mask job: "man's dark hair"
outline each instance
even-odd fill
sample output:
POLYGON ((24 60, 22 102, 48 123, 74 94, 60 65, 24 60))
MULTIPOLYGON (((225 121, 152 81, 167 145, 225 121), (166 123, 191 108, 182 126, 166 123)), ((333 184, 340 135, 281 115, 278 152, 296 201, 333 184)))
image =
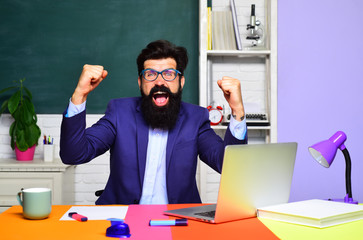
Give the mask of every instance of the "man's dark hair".
POLYGON ((141 52, 137 59, 138 71, 139 76, 144 68, 144 61, 151 59, 157 59, 172 58, 176 61, 177 65, 177 70, 181 72, 184 76, 184 70, 186 69, 188 61, 187 51, 185 47, 177 46, 166 40, 158 40, 148 44, 141 52))

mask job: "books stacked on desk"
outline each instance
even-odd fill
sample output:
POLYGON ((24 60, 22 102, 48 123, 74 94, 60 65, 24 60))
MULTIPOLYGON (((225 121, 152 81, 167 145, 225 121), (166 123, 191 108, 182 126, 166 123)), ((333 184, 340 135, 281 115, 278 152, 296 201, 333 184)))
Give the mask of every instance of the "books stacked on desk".
POLYGON ((359 205, 332 201, 313 199, 314 200, 309 200, 271 206, 258 208, 257 212, 259 217, 291 223, 320 228, 323 228, 363 219, 363 206, 359 205))

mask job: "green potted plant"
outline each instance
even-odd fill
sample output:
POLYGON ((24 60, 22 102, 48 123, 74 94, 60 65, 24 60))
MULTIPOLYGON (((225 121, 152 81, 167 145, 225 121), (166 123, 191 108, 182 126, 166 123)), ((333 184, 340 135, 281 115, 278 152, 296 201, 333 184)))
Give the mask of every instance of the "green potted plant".
POLYGON ((34 107, 32 100, 32 94, 23 84, 26 78, 20 79, 16 86, 9 87, 1 90, 0 95, 6 93, 4 92, 13 91, 14 93, 2 103, 0 111, 0 116, 4 111, 8 111, 14 119, 14 121, 10 127, 9 132, 11 139, 11 146, 14 151, 15 149, 17 160, 33 160, 35 147, 38 143, 41 134, 41 130, 37 124, 37 116, 35 112, 34 107))

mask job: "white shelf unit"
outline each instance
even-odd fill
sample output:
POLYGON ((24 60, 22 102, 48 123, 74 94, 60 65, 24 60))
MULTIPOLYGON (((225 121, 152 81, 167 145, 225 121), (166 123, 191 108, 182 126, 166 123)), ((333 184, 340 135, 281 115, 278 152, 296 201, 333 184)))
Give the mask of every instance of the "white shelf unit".
MULTIPOLYGON (((241 81, 242 95, 246 113, 267 113, 269 121, 269 126, 248 126, 249 143, 268 142, 277 142, 277 0, 235 0, 239 31, 242 42, 242 50, 207 50, 207 0, 199 0, 199 7, 199 105, 206 107, 212 104, 224 107, 228 113, 229 107, 223 96, 222 92, 217 85, 216 81, 223 76, 235 77, 241 81), (246 37, 248 33, 246 29, 249 22, 251 10, 251 4, 255 4, 256 8, 256 19, 261 21, 264 29, 265 37, 265 42, 263 47, 254 48, 246 37)), ((200 163, 197 177, 200 192, 203 202, 215 202, 217 197, 219 182, 219 174, 215 174, 206 164, 200 163)), ((212 0, 212 11, 223 10, 230 7, 230 0, 212 0)), ((213 126, 213 128, 217 133, 223 137, 226 126, 213 126)))

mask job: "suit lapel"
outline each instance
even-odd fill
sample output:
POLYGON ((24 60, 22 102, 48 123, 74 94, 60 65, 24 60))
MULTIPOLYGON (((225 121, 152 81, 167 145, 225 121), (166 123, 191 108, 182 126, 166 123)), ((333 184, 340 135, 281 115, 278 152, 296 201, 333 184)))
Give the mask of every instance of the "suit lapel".
POLYGON ((180 109, 179 116, 175 125, 171 130, 169 130, 167 143, 166 152, 166 174, 168 177, 168 170, 170 165, 171 159, 172 150, 173 150, 175 143, 180 131, 182 123, 184 120, 183 109, 183 105, 181 102, 181 107, 180 109))
POLYGON ((144 119, 140 108, 140 104, 139 104, 136 109, 136 121, 137 141, 138 162, 139 170, 139 177, 142 188, 143 183, 145 170, 146 162, 146 158, 148 142, 148 134, 149 128, 144 119))

